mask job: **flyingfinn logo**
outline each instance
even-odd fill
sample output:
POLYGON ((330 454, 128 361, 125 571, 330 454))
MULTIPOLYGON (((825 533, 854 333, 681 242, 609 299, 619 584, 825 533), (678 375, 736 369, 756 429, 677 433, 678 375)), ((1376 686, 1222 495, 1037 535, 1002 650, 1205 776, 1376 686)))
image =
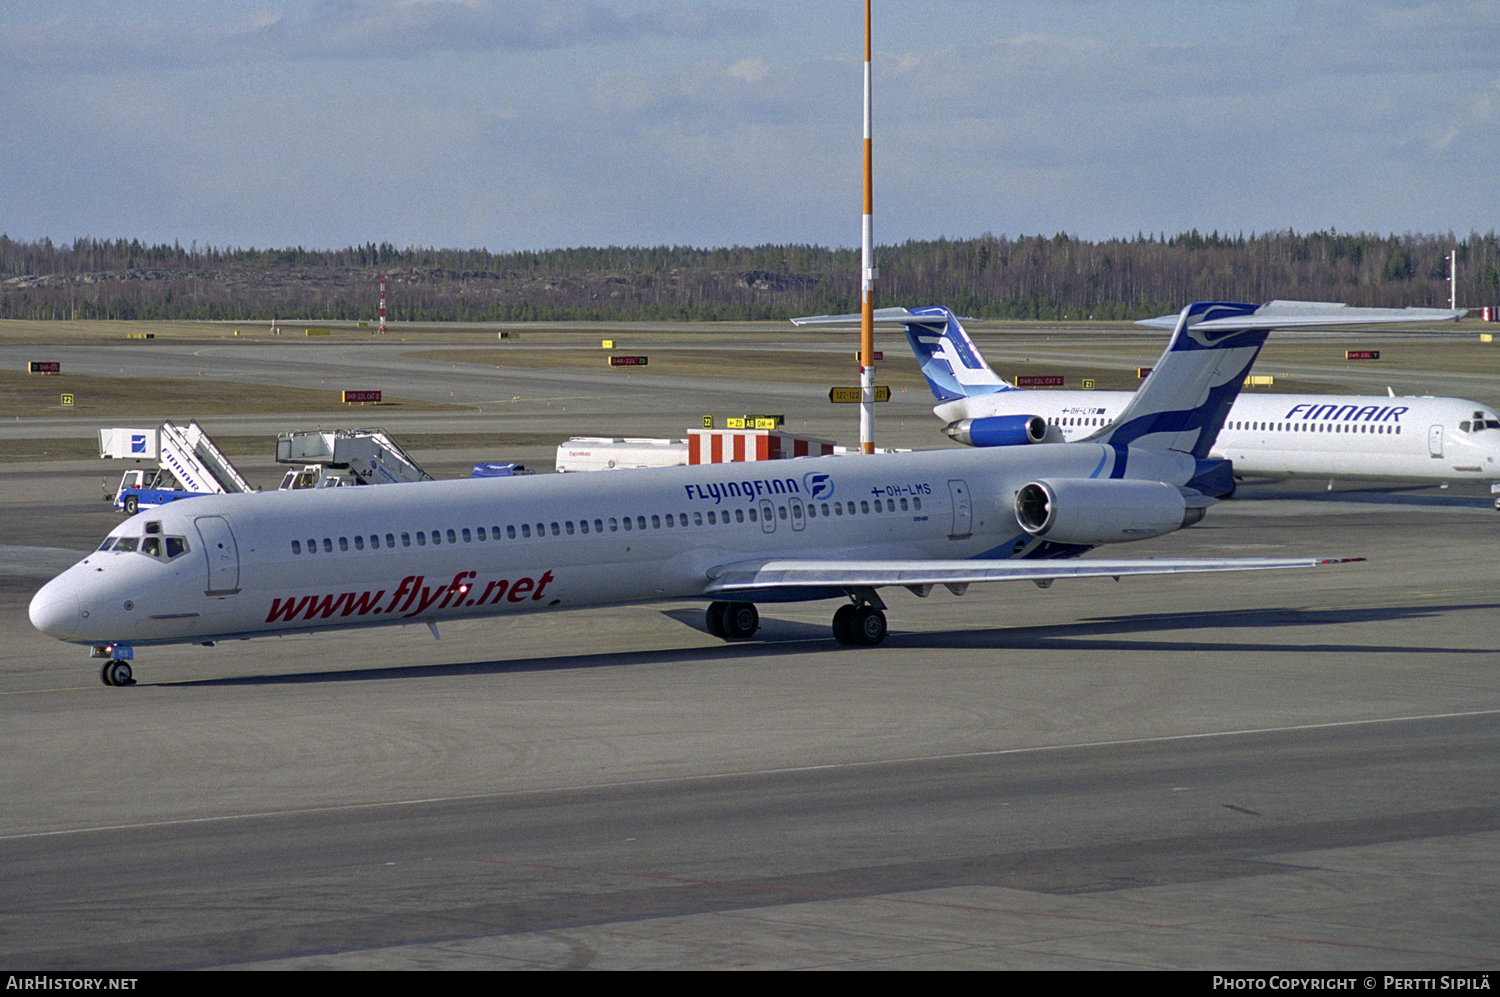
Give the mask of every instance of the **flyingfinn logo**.
POLYGON ((800 494, 800 489, 797 480, 792 478, 777 478, 684 485, 688 499, 711 500, 716 505, 726 498, 745 498, 754 499, 763 495, 800 494))
POLYGON ((811 500, 825 500, 831 497, 836 489, 830 474, 823 472, 809 472, 803 476, 802 483, 811 500))

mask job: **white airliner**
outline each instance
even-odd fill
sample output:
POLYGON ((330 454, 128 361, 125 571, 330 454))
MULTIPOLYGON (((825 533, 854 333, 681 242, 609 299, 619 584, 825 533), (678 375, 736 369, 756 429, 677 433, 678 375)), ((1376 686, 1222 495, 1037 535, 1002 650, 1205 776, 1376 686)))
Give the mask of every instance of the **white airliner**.
POLYGON ((877 644, 887 633, 879 587, 900 585, 923 597, 940 584, 958 595, 975 582, 1028 579, 1044 587, 1060 578, 1313 566, 1317 559, 1169 560, 1069 560, 1097 545, 1161 536, 1193 523, 1232 485, 1226 462, 1207 459, 1209 448, 1269 329, 1306 322, 1249 305, 1210 303, 1185 307, 1154 375, 1110 426, 1085 442, 650 469, 607 475, 554 475, 199 497, 136 514, 114 531, 96 551, 43 587, 29 605, 34 626, 61 640, 89 646, 106 685, 131 685, 134 647, 421 622, 433 630, 446 620, 653 600, 708 599, 707 627, 726 640, 750 637, 759 626, 755 602, 845 598, 833 619, 834 636, 844 644, 877 644))
MULTIPOLYGON (((1240 396, 1233 405, 1209 456, 1231 460, 1235 475, 1380 480, 1430 484, 1500 481, 1500 416, 1489 406, 1459 398, 1275 394, 1240 396)), ((1016 388, 993 373, 957 318, 945 307, 881 310, 878 318, 904 325, 907 338, 939 403, 934 409, 950 438, 969 445, 985 447, 1087 439, 1117 418, 1136 393, 1121 391, 1033 391, 1016 388)), ((1343 324, 1457 319, 1464 311, 1358 309, 1318 303, 1272 302, 1265 310, 1327 315, 1343 324)), ((1160 326, 1160 319, 1139 324, 1160 326)))

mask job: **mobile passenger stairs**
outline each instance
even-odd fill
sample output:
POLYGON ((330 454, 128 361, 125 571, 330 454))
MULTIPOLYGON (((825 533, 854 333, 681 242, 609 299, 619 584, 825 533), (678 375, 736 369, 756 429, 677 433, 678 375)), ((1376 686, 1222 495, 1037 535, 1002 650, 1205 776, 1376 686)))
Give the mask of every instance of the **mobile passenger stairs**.
POLYGON ((113 497, 113 506, 132 516, 142 507, 159 506, 179 499, 208 494, 223 494, 254 491, 251 486, 196 421, 190 421, 187 427, 181 429, 169 421, 154 429, 122 428, 100 428, 100 458, 130 459, 155 462, 155 469, 142 468, 125 471, 113 497))
POLYGON ((276 444, 276 460, 280 463, 302 465, 301 469, 288 471, 279 486, 279 490, 414 482, 434 480, 382 429, 336 429, 285 432, 279 435, 276 444))

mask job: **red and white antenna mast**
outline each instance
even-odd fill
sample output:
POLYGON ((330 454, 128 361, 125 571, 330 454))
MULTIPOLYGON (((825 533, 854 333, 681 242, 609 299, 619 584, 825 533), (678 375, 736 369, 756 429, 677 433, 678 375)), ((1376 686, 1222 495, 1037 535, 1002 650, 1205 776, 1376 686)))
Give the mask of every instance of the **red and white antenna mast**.
POLYGON ((865 2, 863 131, 863 199, 861 277, 862 296, 861 311, 860 383, 861 387, 860 430, 861 451, 865 454, 874 454, 874 374, 874 283, 878 275, 874 257, 873 224, 873 203, 871 29, 871 0, 865 2))
POLYGON ((1450 310, 1456 310, 1456 286, 1457 282, 1456 275, 1456 248, 1450 251, 1449 267, 1450 275, 1450 310))

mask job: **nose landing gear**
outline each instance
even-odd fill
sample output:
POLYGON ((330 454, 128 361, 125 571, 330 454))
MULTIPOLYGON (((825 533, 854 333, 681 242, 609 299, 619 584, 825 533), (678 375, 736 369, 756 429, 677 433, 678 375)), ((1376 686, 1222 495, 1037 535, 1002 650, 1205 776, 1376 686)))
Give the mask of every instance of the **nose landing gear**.
POLYGON ((100 675, 102 683, 107 686, 120 687, 134 685, 133 672, 131 666, 128 661, 120 660, 109 660, 103 664, 100 675))
POLYGON ((133 657, 133 649, 130 645, 117 644, 93 645, 90 651, 90 658, 104 660, 99 675, 104 686, 121 687, 135 685, 130 661, 133 657))

